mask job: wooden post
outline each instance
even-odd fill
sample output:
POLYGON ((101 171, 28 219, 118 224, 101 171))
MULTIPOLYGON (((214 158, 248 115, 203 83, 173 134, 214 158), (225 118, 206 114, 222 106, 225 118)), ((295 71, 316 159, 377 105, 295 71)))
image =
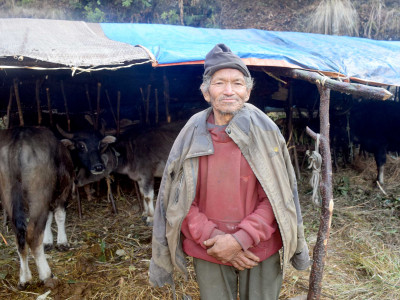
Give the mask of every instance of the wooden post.
POLYGON ((24 122, 22 109, 20 99, 19 90, 18 86, 19 82, 17 78, 14 78, 14 91, 16 99, 18 109, 20 124, 20 126, 24 126, 24 122))
POLYGON ((13 86, 10 86, 10 93, 9 100, 7 108, 7 120, 6 129, 9 129, 10 127, 10 123, 11 111, 13 95, 13 86))
POLYGON ((100 104, 101 88, 101 84, 102 83, 98 82, 97 87, 97 107, 96 111, 95 126, 95 130, 98 130, 99 126, 99 122, 100 108, 100 104))
POLYGON ((118 91, 117 96, 117 136, 119 136, 120 132, 120 107, 121 93, 122 92, 118 91))
POLYGON ((149 116, 149 109, 150 103, 149 105, 150 99, 151 87, 150 83, 147 88, 146 105, 146 124, 149 124, 150 123, 149 116))
POLYGON ((293 135, 293 86, 294 85, 290 84, 289 91, 289 114, 288 119, 289 145, 291 149, 292 147, 292 151, 295 168, 297 179, 300 181, 301 177, 298 160, 296 146, 293 135))
POLYGON ((105 91, 107 101, 109 105, 110 109, 111 112, 116 126, 118 126, 117 120, 112 106, 108 92, 107 88, 105 91))
POLYGON ((88 103, 88 107, 90 112, 91 115, 93 111, 91 101, 89 90, 88 86, 89 85, 85 84, 85 90, 88 103))
POLYGON ((52 109, 51 104, 51 100, 50 95, 49 88, 46 88, 47 100, 48 107, 49 113, 50 124, 51 128, 53 126, 52 109))
MULTIPOLYGON (((321 130, 320 139, 320 145, 322 158, 323 162, 322 167, 322 180, 320 184, 322 199, 321 216, 319 229, 316 244, 313 253, 313 263, 310 275, 309 288, 307 299, 319 300, 321 295, 323 273, 326 257, 328 243, 334 204, 332 190, 332 167, 329 137, 329 113, 330 89, 318 83, 317 84, 318 89, 321 96, 320 103, 320 126, 321 130)), ((313 139, 317 139, 317 135, 307 127, 306 131, 313 139)))
POLYGON ((40 126, 42 122, 41 102, 40 97, 40 89, 41 81, 42 80, 38 79, 36 81, 36 87, 35 92, 37 108, 38 120, 38 125, 40 126))
POLYGON ((67 120, 68 132, 72 131, 71 130, 69 112, 67 101, 67 100, 64 88, 63 80, 61 80, 61 89, 63 97, 64 103, 66 114, 67 120))
POLYGON ((159 109, 158 105, 159 107, 158 95, 158 91, 159 90, 155 89, 155 124, 158 124, 159 120, 159 109))
POLYGON ((169 82, 164 70, 163 78, 164 90, 165 111, 166 115, 166 119, 169 124, 171 122, 171 118, 169 110, 169 103, 170 99, 169 88, 169 82))

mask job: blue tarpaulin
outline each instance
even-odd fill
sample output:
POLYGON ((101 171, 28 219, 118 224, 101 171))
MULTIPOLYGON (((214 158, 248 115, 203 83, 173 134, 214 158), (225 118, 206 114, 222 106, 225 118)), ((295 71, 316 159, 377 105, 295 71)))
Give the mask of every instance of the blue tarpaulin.
POLYGON ((217 29, 199 28, 171 25, 151 24, 113 23, 100 23, 105 34, 109 39, 133 45, 141 45, 148 49, 155 57, 159 65, 201 63, 209 51, 216 43, 225 43, 249 65, 296 67, 324 72, 337 73, 350 78, 370 82, 400 86, 400 41, 380 41, 362 38, 293 32, 281 32, 252 29, 217 29))

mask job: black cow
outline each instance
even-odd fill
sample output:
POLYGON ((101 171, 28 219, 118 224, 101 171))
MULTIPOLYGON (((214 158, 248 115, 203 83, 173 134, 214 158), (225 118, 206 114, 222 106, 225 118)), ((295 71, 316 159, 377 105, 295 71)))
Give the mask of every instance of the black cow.
POLYGON ((360 145, 360 148, 366 151, 374 154, 378 172, 377 179, 380 184, 383 184, 384 180, 384 165, 386 162, 386 155, 388 151, 400 151, 400 136, 397 130, 400 126, 400 103, 387 100, 388 101, 370 100, 364 100, 353 106, 351 110, 350 122, 351 134, 353 142, 360 145))
MULTIPOLYGON (((77 176, 77 184, 78 186, 99 180, 107 176, 112 172, 128 175, 129 178, 137 182, 144 201, 144 209, 143 216, 147 224, 152 224, 154 211, 154 177, 161 177, 171 148, 176 137, 185 123, 177 122, 150 129, 147 129, 139 132, 136 128, 125 132, 119 137, 115 143, 104 148, 101 146, 104 140, 110 141, 115 137, 107 136, 102 139, 95 137, 94 133, 80 132, 69 135, 70 140, 64 140, 64 144, 75 145, 75 146, 80 144, 79 148, 85 150, 80 152, 79 159, 81 160, 80 165, 85 167, 85 170, 80 169, 77 176), (103 164, 103 173, 87 172, 93 169, 93 164, 99 165, 103 164), (82 161, 89 162, 89 164, 83 164, 82 161)), ((64 137, 69 137, 63 132, 64 137)))
POLYGON ((73 189, 73 165, 69 152, 58 140, 51 131, 45 128, 15 128, 0 131, 0 186, 3 205, 11 222, 13 230, 16 236, 18 253, 20 258, 20 267, 19 288, 23 288, 32 278, 31 272, 28 265, 28 253, 30 248, 37 266, 40 280, 50 287, 53 283, 51 271, 44 254, 44 247, 43 240, 45 234, 45 243, 52 246, 51 224, 53 213, 48 213, 53 210, 58 228, 57 245, 62 248, 68 246, 65 230, 65 208, 66 202, 73 189))

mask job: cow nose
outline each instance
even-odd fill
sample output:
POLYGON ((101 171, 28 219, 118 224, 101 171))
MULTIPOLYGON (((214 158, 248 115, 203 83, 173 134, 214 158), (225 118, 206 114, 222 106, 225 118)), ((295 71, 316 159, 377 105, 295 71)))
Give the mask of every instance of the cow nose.
POLYGON ((104 172, 105 168, 103 164, 100 163, 95 165, 92 168, 92 174, 100 174, 104 172))

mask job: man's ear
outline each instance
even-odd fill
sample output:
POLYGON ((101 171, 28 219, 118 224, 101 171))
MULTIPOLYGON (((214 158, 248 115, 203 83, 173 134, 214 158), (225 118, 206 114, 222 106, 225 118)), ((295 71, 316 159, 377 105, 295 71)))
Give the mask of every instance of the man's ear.
POLYGON ((206 92, 203 88, 203 85, 201 88, 201 91, 205 100, 208 102, 210 102, 210 95, 207 89, 206 92))
POLYGON ((248 90, 246 99, 245 100, 246 103, 249 99, 251 94, 251 92, 253 90, 250 90, 252 89, 248 90))

